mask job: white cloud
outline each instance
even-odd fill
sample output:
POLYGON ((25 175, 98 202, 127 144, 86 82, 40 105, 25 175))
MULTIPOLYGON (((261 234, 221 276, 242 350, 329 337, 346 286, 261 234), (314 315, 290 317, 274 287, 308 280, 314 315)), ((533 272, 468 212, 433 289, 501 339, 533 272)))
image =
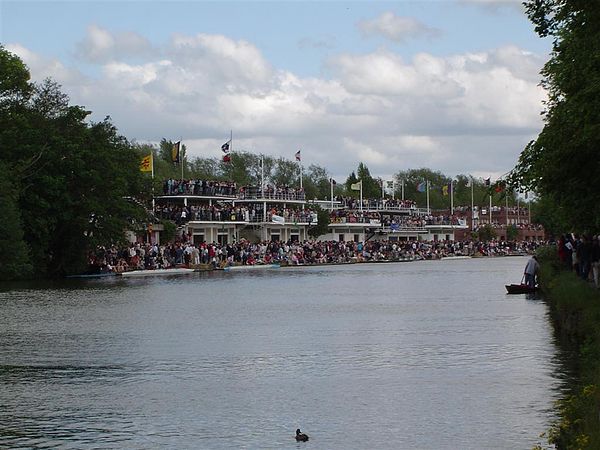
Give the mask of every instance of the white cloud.
POLYGON ((541 58, 513 46, 482 52, 441 57, 422 52, 407 60, 386 49, 364 54, 338 54, 327 62, 332 78, 303 77, 273 67, 256 46, 244 40, 234 40, 222 35, 175 35, 157 51, 149 52, 144 62, 114 58, 114 44, 124 35, 99 31, 93 45, 99 69, 94 76, 86 76, 55 59, 44 58, 19 45, 6 46, 24 59, 36 80, 52 75, 75 102, 93 111, 95 121, 109 114, 121 132, 132 140, 157 142, 163 137, 184 140, 192 156, 220 156, 220 145, 233 129, 234 148, 293 158, 294 149, 302 148, 304 163, 324 165, 335 177, 342 177, 354 170, 360 161, 365 162, 375 176, 409 168, 428 167, 450 174, 505 172, 513 166, 522 148, 541 128, 540 109, 544 93, 538 85, 541 58))
POLYGON ((402 42, 406 40, 422 37, 431 38, 438 37, 442 32, 435 28, 429 27, 415 19, 410 17, 403 17, 395 15, 393 12, 385 12, 378 17, 370 20, 361 20, 357 25, 360 30, 365 36, 380 35, 395 42, 402 42))
POLYGON ((97 25, 93 24, 87 27, 86 37, 76 47, 76 56, 83 60, 95 63, 99 63, 133 57, 138 58, 152 57, 156 51, 148 40, 142 36, 136 33, 127 31, 125 32, 113 33, 97 25))
POLYGON ((458 3, 464 5, 468 6, 472 6, 482 8, 487 11, 493 13, 497 13, 501 11, 509 11, 521 13, 524 11, 523 0, 458 0, 458 3))

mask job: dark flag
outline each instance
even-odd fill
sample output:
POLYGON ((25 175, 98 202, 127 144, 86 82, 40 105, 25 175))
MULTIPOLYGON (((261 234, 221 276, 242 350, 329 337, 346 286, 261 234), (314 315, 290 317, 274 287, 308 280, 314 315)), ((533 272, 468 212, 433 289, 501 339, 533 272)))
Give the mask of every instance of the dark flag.
POLYGON ((490 178, 489 176, 486 180, 485 178, 485 186, 488 187, 490 186, 491 180, 490 182, 490 178))
POLYGON ((172 162, 176 164, 180 162, 180 150, 181 142, 179 141, 172 145, 171 155, 172 161, 172 162))
POLYGON ((221 150, 226 154, 229 153, 230 149, 230 142, 232 141, 228 141, 221 146, 221 150))

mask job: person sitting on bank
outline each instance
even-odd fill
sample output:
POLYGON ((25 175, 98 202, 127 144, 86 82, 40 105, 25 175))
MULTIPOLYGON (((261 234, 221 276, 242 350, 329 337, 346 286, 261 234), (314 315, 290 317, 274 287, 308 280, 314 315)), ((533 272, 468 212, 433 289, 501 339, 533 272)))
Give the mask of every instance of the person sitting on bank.
POLYGON ((525 267, 524 273, 525 279, 525 284, 530 287, 534 288, 536 284, 536 277, 538 273, 539 269, 539 264, 535 255, 530 259, 529 259, 525 267))

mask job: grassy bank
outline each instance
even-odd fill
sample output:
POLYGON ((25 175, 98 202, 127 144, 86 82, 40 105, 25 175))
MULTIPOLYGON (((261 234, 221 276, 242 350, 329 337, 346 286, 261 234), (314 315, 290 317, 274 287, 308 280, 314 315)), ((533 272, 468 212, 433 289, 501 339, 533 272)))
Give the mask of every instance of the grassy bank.
POLYGON ((569 394, 558 403, 560 417, 548 433, 549 442, 559 449, 600 449, 600 292, 562 265, 557 257, 555 248, 548 247, 539 253, 541 265, 540 278, 546 300, 549 304, 555 332, 562 346, 573 355, 575 380, 569 388, 569 394))

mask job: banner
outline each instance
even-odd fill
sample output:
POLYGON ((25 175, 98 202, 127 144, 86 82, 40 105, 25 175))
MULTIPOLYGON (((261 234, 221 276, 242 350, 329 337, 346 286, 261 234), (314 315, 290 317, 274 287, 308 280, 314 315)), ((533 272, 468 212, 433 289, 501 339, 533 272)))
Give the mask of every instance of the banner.
POLYGON ((284 217, 277 215, 273 214, 271 218, 272 223, 285 224, 285 220, 284 217))
POLYGON ((173 164, 174 163, 179 163, 180 161, 180 146, 181 142, 179 141, 172 145, 171 156, 173 164))
POLYGON ((361 190, 362 186, 362 180, 358 182, 350 185, 351 190, 357 190, 357 191, 361 190))
POLYGON ((143 172, 152 172, 152 153, 148 155, 144 157, 143 157, 140 163, 140 171, 143 172))

